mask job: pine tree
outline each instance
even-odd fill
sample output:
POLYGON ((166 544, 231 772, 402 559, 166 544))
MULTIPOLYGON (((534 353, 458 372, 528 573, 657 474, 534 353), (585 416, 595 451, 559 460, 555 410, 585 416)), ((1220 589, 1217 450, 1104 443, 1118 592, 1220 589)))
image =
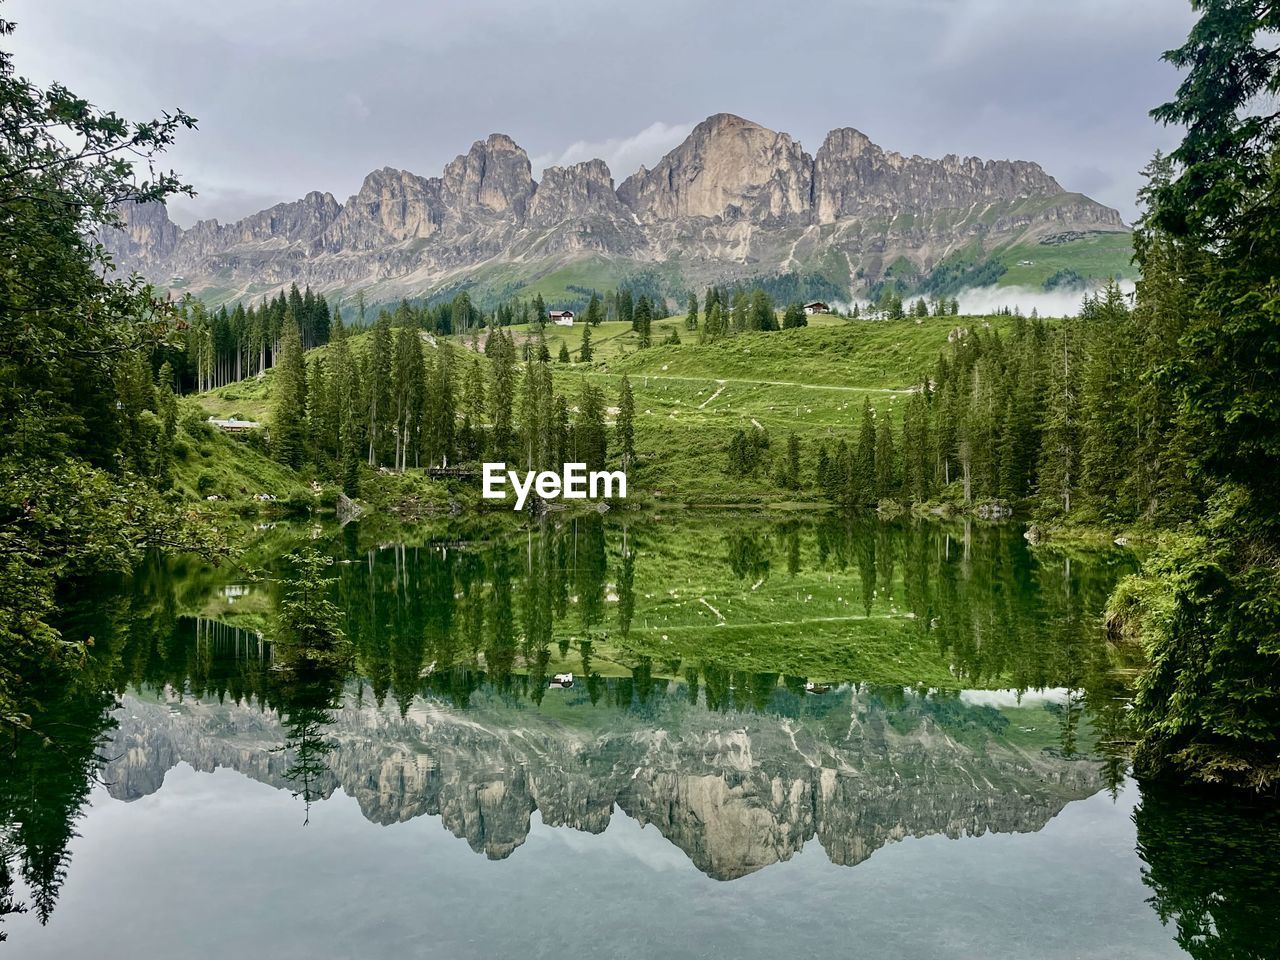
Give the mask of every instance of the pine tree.
POLYGON ((815 482, 824 495, 830 497, 833 492, 831 457, 826 442, 820 442, 816 459, 815 474, 815 482))
POLYGON ((522 381, 520 426, 521 432, 522 460, 527 470, 543 469, 543 450, 546 442, 544 434, 550 409, 551 396, 543 391, 545 381, 540 371, 545 365, 531 359, 525 363, 522 381))
POLYGON ((792 490, 799 489, 800 485, 800 440, 794 432, 790 432, 788 436, 787 445, 780 469, 779 485, 792 490))
POLYGON ((276 459, 289 466, 300 468, 305 460, 306 416, 306 373, 301 338, 296 322, 290 317, 285 327, 278 361, 276 365, 275 398, 271 430, 271 450, 276 459))
POLYGON ((1046 392, 1046 407, 1039 473, 1039 493, 1047 505, 1069 514, 1073 506, 1073 498, 1079 482, 1079 408, 1077 337, 1073 325, 1067 325, 1058 332, 1048 359, 1048 380, 1046 392))
POLYGON ((783 329, 790 329, 808 326, 807 316, 803 307, 801 304, 793 302, 787 306, 782 325, 783 329))
POLYGON ((169 487, 172 482, 172 451, 177 432, 178 404, 174 388, 174 374, 172 365, 166 359, 161 366, 157 376, 156 389, 157 411, 161 420, 160 441, 157 460, 157 484, 161 489, 169 487))
POLYGON ((737 333, 750 329, 750 302, 747 293, 739 287, 734 291, 732 313, 732 332, 737 333))
POLYGON ((876 432, 874 460, 875 478, 875 495, 877 499, 886 499, 895 497, 898 492, 898 463, 891 432, 887 418, 880 420, 876 432))
POLYGON ((358 492, 359 478, 359 462, 361 458, 361 418, 358 408, 360 399, 355 370, 345 329, 340 313, 336 313, 333 324, 331 346, 329 353, 332 371, 331 386, 335 399, 338 433, 333 442, 336 449, 337 464, 336 473, 344 491, 353 497, 358 492))
POLYGON ((397 332, 395 344, 394 379, 392 403, 393 409, 392 432, 394 439, 393 466, 398 471, 406 470, 412 459, 416 464, 421 436, 422 409, 426 391, 424 361, 421 341, 417 328, 402 325, 397 332))
POLYGON ((491 358, 489 396, 491 405, 490 420, 492 426, 490 454, 496 460, 505 460, 510 457, 514 440, 513 411, 517 379, 515 347, 510 337, 500 331, 490 337, 486 351, 491 358))
POLYGON ((574 462, 584 462, 589 470, 599 470, 605 467, 607 451, 607 438, 604 421, 605 409, 604 398, 601 390, 588 380, 584 380, 580 389, 578 408, 573 427, 574 462))
POLYGON ((427 361, 422 422, 423 441, 421 446, 427 465, 448 465, 455 457, 457 446, 457 421, 454 348, 449 340, 439 340, 434 357, 427 361))
POLYGON ((594 291, 589 301, 586 316, 586 321, 589 326, 597 326, 604 320, 604 314, 599 296, 594 291))
POLYGON ((330 441, 336 430, 336 408, 334 404, 333 388, 324 357, 316 356, 309 364, 309 374, 307 392, 307 447, 316 466, 323 476, 333 476, 334 452, 330 441))
POLYGON ((618 408, 619 410, 615 427, 618 447, 623 470, 628 469, 635 455, 634 444, 634 415, 635 411, 634 398, 629 378, 624 374, 621 381, 618 408))
MULTIPOLYGON (((566 364, 570 363, 571 359, 567 344, 564 340, 561 340, 557 359, 559 363, 566 364)), ((584 327, 584 333, 588 328, 590 327, 584 327)))
POLYGON ((585 363, 590 363, 593 358, 593 352, 591 342, 591 326, 589 325, 583 327, 582 341, 579 351, 579 361, 585 363))
POLYGON ((762 331, 776 331, 778 327, 775 311, 771 300, 766 292, 758 287, 753 290, 751 296, 747 329, 762 331))
POLYGON ((642 295, 636 303, 633 321, 633 325, 639 334, 638 344, 641 349, 649 347, 651 343, 651 335, 652 313, 650 303, 646 296, 642 295))
POLYGON ((480 460, 484 459, 485 441, 485 433, 483 424, 485 407, 485 391, 483 375, 478 359, 472 356, 467 363, 463 402, 463 424, 461 433, 462 453, 467 459, 480 460))
POLYGON ((380 466, 385 456, 389 436, 394 423, 394 414, 391 401, 393 361, 394 361, 390 314, 383 309, 375 321, 367 381, 368 398, 367 423, 368 463, 372 468, 380 466))
POLYGON ((687 330, 692 331, 697 330, 699 317, 697 295, 691 290, 688 297, 688 303, 685 324, 687 330))
POLYGON ((856 504, 866 504, 874 501, 877 497, 876 484, 876 451, 877 437, 875 415, 868 398, 864 398, 864 404, 856 447, 850 453, 850 468, 847 474, 850 488, 849 497, 850 502, 856 504))

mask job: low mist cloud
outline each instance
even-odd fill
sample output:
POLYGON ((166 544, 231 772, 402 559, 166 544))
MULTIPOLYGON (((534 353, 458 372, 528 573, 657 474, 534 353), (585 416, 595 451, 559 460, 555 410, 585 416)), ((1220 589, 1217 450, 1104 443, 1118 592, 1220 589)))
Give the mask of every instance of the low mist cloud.
MULTIPOLYGON (((1035 310, 1039 316, 1050 317, 1076 316, 1087 291, 1077 289, 1045 290, 1015 286, 992 286, 965 290, 956 295, 960 305, 961 313, 967 315, 981 315, 994 313, 1004 308, 1018 308, 1025 316, 1035 310)), ((1132 281, 1120 281, 1119 285, 1122 292, 1127 295, 1134 293, 1135 285, 1132 281)))

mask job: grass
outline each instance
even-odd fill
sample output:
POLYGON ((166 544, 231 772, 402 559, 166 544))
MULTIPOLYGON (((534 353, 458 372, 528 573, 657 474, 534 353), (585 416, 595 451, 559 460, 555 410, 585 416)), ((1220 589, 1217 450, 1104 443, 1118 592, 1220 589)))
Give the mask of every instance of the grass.
MULTIPOLYGON (((1004 331, 1013 323, 1010 317, 935 317, 895 321, 849 320, 833 316, 817 316, 806 327, 767 333, 746 333, 701 345, 696 332, 685 331, 683 316, 654 322, 654 346, 642 350, 629 324, 613 321, 592 329, 593 362, 551 363, 556 390, 568 396, 572 408, 584 382, 601 387, 611 408, 617 406, 622 374, 629 376, 636 402, 636 439, 638 459, 629 472, 630 498, 699 504, 779 504, 788 500, 813 501, 814 493, 780 491, 765 470, 752 477, 730 477, 724 472, 725 449, 736 430, 766 429, 776 451, 792 430, 799 436, 812 464, 812 444, 854 439, 864 402, 869 400, 878 414, 893 418, 911 389, 932 366, 956 328, 992 327, 1004 331), (680 344, 658 344, 672 327, 681 334, 680 344)), ((270 420, 273 374, 202 393, 199 402, 208 415, 270 420)), ((585 325, 569 327, 547 326, 543 333, 553 359, 563 342, 576 356, 585 325)), ((508 328, 519 343, 536 335, 525 325, 508 328)), ((370 334, 362 332, 351 339, 354 350, 366 349, 370 334)), ((473 337, 453 337, 457 346, 470 351, 473 337)))
POLYGON ((1126 232, 1095 234, 1063 244, 1018 243, 999 250, 993 256, 1009 268, 996 285, 1006 287, 1013 286, 1039 289, 1045 280, 1061 269, 1072 269, 1087 280, 1132 279, 1137 276, 1137 269, 1132 263, 1133 251, 1131 234, 1126 232))
POLYGON ((201 405, 190 403, 175 445, 173 467, 174 489, 189 499, 202 500, 211 495, 233 503, 252 503, 254 495, 268 493, 282 500, 311 498, 311 488, 298 473, 274 461, 249 438, 224 435, 202 422, 204 412, 201 405))

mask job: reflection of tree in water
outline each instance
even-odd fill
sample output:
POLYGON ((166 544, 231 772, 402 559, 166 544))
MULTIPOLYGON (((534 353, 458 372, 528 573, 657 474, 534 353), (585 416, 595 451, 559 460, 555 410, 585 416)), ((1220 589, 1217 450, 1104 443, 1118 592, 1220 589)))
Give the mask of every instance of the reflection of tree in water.
POLYGON ((1268 805, 1243 803, 1240 797, 1215 796, 1157 785, 1144 785, 1141 801, 1134 813, 1139 854, 1144 863, 1143 881, 1153 894, 1151 903, 1163 924, 1174 926, 1176 943, 1196 960, 1268 960, 1280 956, 1280 882, 1276 876, 1280 858, 1280 813, 1272 799, 1268 805))
POLYGON ((84 635, 79 606, 93 610, 96 618, 93 653, 79 669, 54 668, 47 664, 10 662, 4 665, 21 684, 27 716, 6 718, 0 745, 0 918, 31 910, 42 924, 49 922, 70 866, 69 844, 76 836, 76 826, 103 759, 101 751, 114 724, 109 712, 116 702, 112 691, 117 680, 109 672, 133 628, 141 641, 172 630, 171 607, 156 602, 144 578, 136 583, 131 594, 109 594, 104 598, 88 588, 78 591, 77 609, 68 610, 59 626, 69 638, 84 635), (20 902, 12 887, 20 876, 30 902, 20 902))
MULTIPOLYGON (((337 625, 341 615, 330 597, 337 577, 324 576, 333 560, 310 548, 284 558, 294 571, 281 579, 282 591, 276 618, 274 697, 288 734, 284 748, 293 757, 285 778, 296 785, 295 796, 301 796, 306 804, 308 820, 311 802, 318 796, 317 785, 327 768, 326 759, 332 747, 323 732, 333 721, 333 710, 340 705, 345 681, 351 666, 351 645, 337 625)), ((396 596, 401 595, 397 581, 396 596)))

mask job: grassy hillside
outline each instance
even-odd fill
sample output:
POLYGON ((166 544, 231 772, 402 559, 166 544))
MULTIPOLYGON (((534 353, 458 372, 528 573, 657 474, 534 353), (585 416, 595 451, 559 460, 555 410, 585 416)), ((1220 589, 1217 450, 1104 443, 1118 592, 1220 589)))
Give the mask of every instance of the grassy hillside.
POLYGON ((1029 243, 1013 244, 998 251, 992 257, 1008 269, 999 279, 998 286, 1040 288, 1046 280, 1061 270, 1072 270, 1088 281, 1104 281, 1109 278, 1135 279, 1138 271, 1132 262, 1132 236, 1128 233, 1100 233, 1059 244, 1029 243))
POLYGON ((172 469, 174 489, 190 499, 201 500, 215 496, 234 505, 254 503, 255 495, 270 494, 280 502, 298 505, 312 501, 313 493, 309 484, 294 471, 272 460, 267 454, 263 444, 248 438, 223 435, 204 422, 207 412, 202 402, 188 402, 175 445, 172 469))
MULTIPOLYGON (((698 344, 697 334, 684 331, 682 316, 655 322, 652 338, 660 342, 668 328, 678 328, 683 342, 641 349, 628 324, 610 322, 592 329, 593 363, 551 363, 556 388, 574 404, 584 382, 597 383, 611 408, 616 407, 622 374, 630 377, 636 401, 636 441, 638 457, 629 474, 631 499, 708 504, 780 503, 792 499, 813 500, 813 495, 779 490, 764 470, 756 477, 729 477, 724 470, 726 448, 736 430, 766 430, 776 451, 781 449, 789 432, 798 434, 810 471, 816 443, 853 439, 864 402, 869 399, 878 413, 892 417, 910 389, 932 367, 954 329, 989 325, 1001 330, 1013 323, 1009 317, 953 317, 877 321, 814 317, 809 327, 770 333, 746 333, 711 344, 698 344)), ((273 374, 234 384, 201 395, 198 402, 207 414, 270 420, 273 374)), ((229 475, 243 468, 255 485, 281 481, 266 470, 271 463, 255 451, 244 451, 220 479, 221 487, 234 487, 229 475)), ((553 358, 563 341, 576 356, 584 326, 546 328, 545 335, 553 358)), ((510 328, 518 343, 536 334, 523 326, 510 328)), ((354 350, 365 349, 368 333, 353 337, 354 350)), ((459 348, 471 352, 473 339, 454 338, 459 348)))

